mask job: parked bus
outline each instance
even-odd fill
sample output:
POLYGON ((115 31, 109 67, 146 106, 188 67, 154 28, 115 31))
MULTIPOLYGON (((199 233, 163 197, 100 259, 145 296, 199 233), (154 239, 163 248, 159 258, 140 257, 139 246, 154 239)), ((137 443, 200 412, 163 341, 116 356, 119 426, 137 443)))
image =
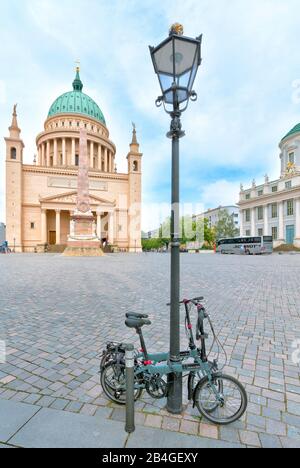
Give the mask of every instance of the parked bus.
POLYGON ((273 240, 272 236, 258 236, 256 237, 246 237, 226 239, 222 239, 218 241, 217 246, 217 252, 223 254, 249 255, 273 254, 273 240))

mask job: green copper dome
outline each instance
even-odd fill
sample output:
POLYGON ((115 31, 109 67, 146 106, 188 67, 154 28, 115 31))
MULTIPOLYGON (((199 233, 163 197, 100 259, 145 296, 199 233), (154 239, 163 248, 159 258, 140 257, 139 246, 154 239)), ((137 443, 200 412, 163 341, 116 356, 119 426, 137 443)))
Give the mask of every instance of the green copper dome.
POLYGON ((81 114, 92 118, 100 122, 106 126, 106 122, 104 116, 101 110, 94 100, 82 92, 83 86, 79 73, 79 69, 78 68, 75 79, 73 83, 73 91, 68 92, 58 97, 51 107, 48 116, 48 118, 61 114, 81 114))
POLYGON ((296 125, 287 135, 283 136, 285 137, 281 140, 283 140, 297 133, 300 133, 300 124, 296 125))

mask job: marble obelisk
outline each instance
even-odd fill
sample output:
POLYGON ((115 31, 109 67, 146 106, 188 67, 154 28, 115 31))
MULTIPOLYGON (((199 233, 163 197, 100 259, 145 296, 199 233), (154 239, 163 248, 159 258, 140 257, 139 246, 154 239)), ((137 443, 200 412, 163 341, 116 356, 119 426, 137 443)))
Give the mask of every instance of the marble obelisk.
POLYGON ((96 234, 96 227, 95 220, 90 207, 89 188, 89 162, 87 144, 87 131, 81 128, 80 133, 79 169, 78 176, 78 183, 77 206, 76 210, 71 219, 70 235, 68 239, 67 249, 65 250, 64 255, 71 256, 102 256, 103 252, 100 247, 101 243, 96 234))

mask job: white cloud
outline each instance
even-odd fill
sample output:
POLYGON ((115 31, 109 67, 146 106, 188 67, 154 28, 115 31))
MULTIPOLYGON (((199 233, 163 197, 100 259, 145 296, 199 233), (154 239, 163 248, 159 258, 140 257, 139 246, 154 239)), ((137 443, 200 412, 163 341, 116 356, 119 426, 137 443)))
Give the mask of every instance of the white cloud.
POLYGON ((219 181, 206 185, 203 189, 202 194, 202 198, 205 210, 214 208, 220 206, 230 206, 235 205, 238 201, 239 197, 240 187, 239 183, 231 182, 224 180, 217 180, 219 181))

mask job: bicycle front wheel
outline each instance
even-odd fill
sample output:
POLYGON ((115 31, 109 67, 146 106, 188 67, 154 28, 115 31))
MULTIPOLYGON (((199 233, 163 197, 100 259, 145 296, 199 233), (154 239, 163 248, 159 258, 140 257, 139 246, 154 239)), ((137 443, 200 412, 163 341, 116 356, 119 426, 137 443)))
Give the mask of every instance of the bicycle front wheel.
POLYGON ((195 405, 199 411, 206 419, 215 424, 224 425, 230 424, 240 419, 246 411, 248 403, 247 393, 241 383, 233 377, 219 373, 219 374, 212 375, 212 381, 210 382, 208 377, 206 377, 200 381, 196 388, 194 401, 195 405), (223 392, 219 392, 221 388, 223 392))

